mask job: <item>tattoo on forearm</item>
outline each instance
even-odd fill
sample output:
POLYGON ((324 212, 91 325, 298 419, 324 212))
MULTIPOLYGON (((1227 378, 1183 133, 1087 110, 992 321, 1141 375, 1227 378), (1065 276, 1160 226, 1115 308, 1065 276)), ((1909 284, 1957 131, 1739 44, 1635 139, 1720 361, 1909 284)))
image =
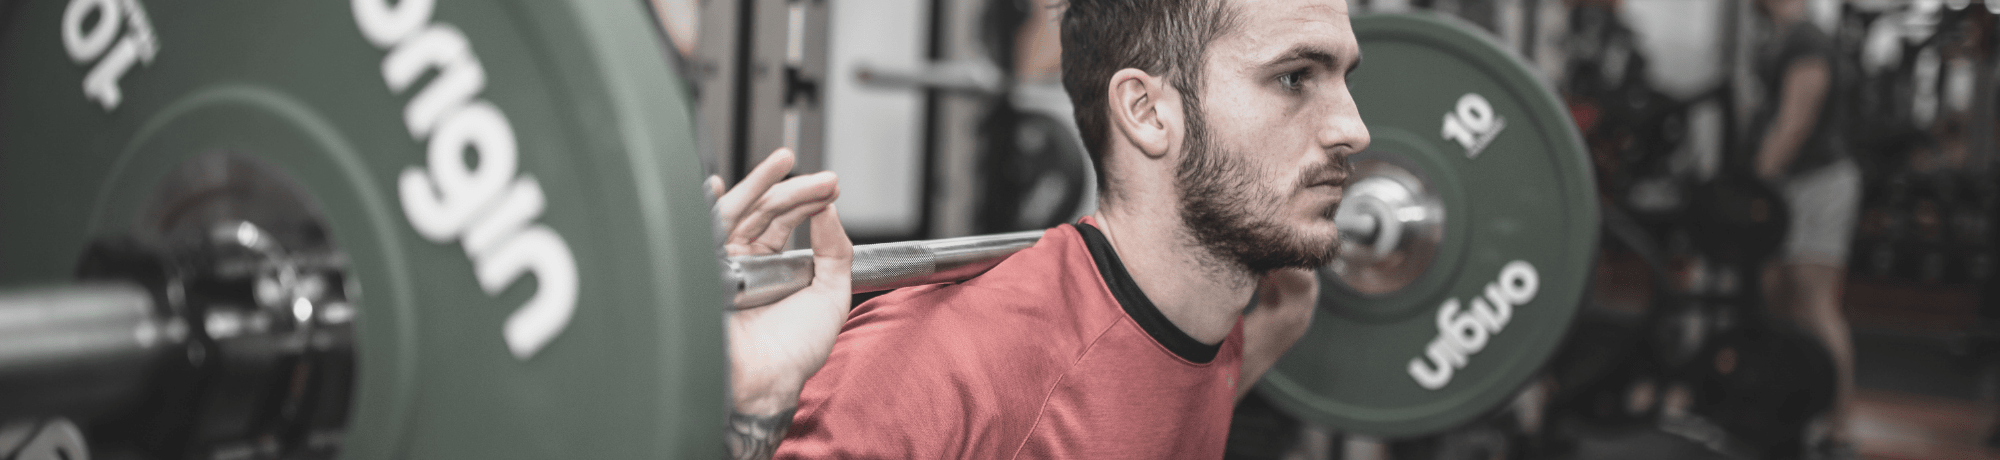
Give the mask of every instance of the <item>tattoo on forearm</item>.
POLYGON ((796 408, 790 408, 773 415, 755 416, 732 411, 729 417, 727 439, 728 448, 732 459, 741 460, 759 460, 772 458, 776 448, 783 439, 792 421, 796 408))

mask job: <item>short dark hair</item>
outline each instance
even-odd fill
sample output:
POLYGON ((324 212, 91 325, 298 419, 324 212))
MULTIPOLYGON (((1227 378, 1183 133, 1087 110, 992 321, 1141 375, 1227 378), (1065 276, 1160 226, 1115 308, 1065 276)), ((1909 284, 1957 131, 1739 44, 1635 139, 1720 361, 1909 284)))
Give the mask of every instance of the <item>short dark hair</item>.
POLYGON ((1061 68, 1063 85, 1071 100, 1078 129, 1097 172, 1099 192, 1107 191, 1109 180, 1103 159, 1108 147, 1109 123, 1108 85, 1111 77, 1121 69, 1132 68, 1165 78, 1183 96, 1183 106, 1191 122, 1199 115, 1199 88, 1207 44, 1231 28, 1232 17, 1223 0, 1068 0, 1061 22, 1061 68))

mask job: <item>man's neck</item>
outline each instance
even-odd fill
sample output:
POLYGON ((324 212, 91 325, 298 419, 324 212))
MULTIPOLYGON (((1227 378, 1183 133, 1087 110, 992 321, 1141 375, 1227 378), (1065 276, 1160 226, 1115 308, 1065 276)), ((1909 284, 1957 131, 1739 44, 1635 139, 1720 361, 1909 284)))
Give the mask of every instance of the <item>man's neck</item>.
POLYGON ((1199 245, 1174 212, 1175 207, 1143 206, 1100 207, 1093 217, 1099 230, 1104 233, 1127 270, 1144 293, 1174 325, 1191 337, 1205 344, 1215 344, 1227 337, 1247 304, 1256 285, 1256 277, 1241 266, 1221 260, 1199 245))

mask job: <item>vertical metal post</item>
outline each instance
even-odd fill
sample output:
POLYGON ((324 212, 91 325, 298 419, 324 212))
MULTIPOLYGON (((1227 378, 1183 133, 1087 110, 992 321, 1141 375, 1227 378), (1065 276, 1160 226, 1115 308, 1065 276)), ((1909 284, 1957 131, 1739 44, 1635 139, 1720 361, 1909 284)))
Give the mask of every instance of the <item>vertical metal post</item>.
POLYGON ((696 60, 701 69, 700 149, 724 177, 738 178, 780 146, 793 148, 799 160, 794 171, 809 172, 823 169, 824 119, 820 94, 827 74, 827 43, 830 6, 828 0, 715 0, 702 5, 703 26, 696 60))
MULTIPOLYGON (((928 91, 930 124, 927 136, 930 161, 926 190, 929 196, 927 238, 973 235, 977 200, 986 180, 978 170, 978 153, 983 150, 979 134, 980 121, 997 101, 990 95, 947 92, 934 89, 928 91)), ((980 40, 983 0, 941 0, 934 3, 931 62, 968 61, 990 59, 980 40)))
POLYGON ((825 97, 830 87, 830 25, 831 21, 830 0, 795 0, 802 16, 800 27, 795 31, 800 54, 792 64, 796 70, 788 103, 796 115, 796 147, 803 159, 809 157, 813 160, 812 170, 825 170, 825 97))
MULTIPOLYGON (((1540 16, 1544 7, 1544 0, 1525 0, 1520 3, 1519 19, 1521 32, 1525 38, 1519 44, 1519 50, 1523 58, 1530 63, 1538 63, 1537 56, 1542 37, 1540 29, 1540 16)), ((1555 79, 1555 75, 1546 75, 1551 80, 1555 79)))
POLYGON ((701 24, 696 54, 692 64, 697 70, 699 105, 697 123, 697 143, 700 153, 708 164, 716 169, 712 172, 726 178, 738 178, 744 170, 738 152, 743 151, 740 112, 747 94, 742 83, 743 63, 741 49, 748 40, 750 30, 741 22, 749 3, 741 1, 712 0, 700 3, 701 24))
MULTIPOLYGON (((944 154, 940 118, 944 105, 944 92, 934 88, 923 88, 922 157, 920 167, 922 175, 919 182, 921 194, 917 235, 926 238, 935 238, 945 233, 937 230, 941 225, 939 215, 950 208, 941 205, 942 185, 940 180, 941 158, 944 154)), ((944 32, 947 25, 944 18, 949 10, 946 0, 930 0, 929 5, 926 35, 928 39, 925 54, 926 61, 935 62, 942 60, 946 56, 944 32)))
MULTIPOLYGON (((741 152, 746 169, 760 161, 775 149, 787 146, 787 100, 792 86, 788 52, 792 36, 789 29, 791 0, 747 0, 751 5, 749 15, 745 22, 749 24, 752 34, 744 46, 748 52, 747 74, 743 76, 745 84, 749 85, 749 96, 746 107, 748 134, 745 151, 741 152)), ((797 151, 799 160, 794 171, 808 172, 820 169, 815 155, 810 156, 797 151)))
POLYGON ((1755 81, 1754 77, 1747 73, 1749 66, 1744 50, 1748 46, 1746 28, 1750 26, 1742 17, 1752 12, 1750 2, 1731 2, 1718 10, 1723 16, 1721 29, 1724 34, 1721 41, 1724 51, 1722 56, 1724 81, 1728 83, 1724 86, 1723 137, 1723 157, 1725 165, 1735 155, 1744 154, 1738 151, 1744 144, 1744 129, 1739 120, 1748 119, 1744 111, 1749 103, 1741 97, 1751 93, 1740 88, 1755 81))

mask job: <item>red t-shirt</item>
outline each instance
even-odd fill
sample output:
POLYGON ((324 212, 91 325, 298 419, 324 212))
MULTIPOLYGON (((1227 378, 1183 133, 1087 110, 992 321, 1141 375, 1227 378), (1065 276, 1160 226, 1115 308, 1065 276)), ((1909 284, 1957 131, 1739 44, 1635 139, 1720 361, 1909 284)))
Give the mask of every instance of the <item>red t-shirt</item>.
POLYGON ((1223 342, 1211 346, 1194 340, 1169 322, 1138 288, 1102 236, 1087 220, 1050 229, 1036 245, 1014 255, 985 274, 963 283, 905 288, 856 307, 838 337, 827 365, 805 384, 793 426, 777 454, 778 458, 1051 458, 1102 459, 1221 458, 1241 369, 1241 321, 1223 342))

